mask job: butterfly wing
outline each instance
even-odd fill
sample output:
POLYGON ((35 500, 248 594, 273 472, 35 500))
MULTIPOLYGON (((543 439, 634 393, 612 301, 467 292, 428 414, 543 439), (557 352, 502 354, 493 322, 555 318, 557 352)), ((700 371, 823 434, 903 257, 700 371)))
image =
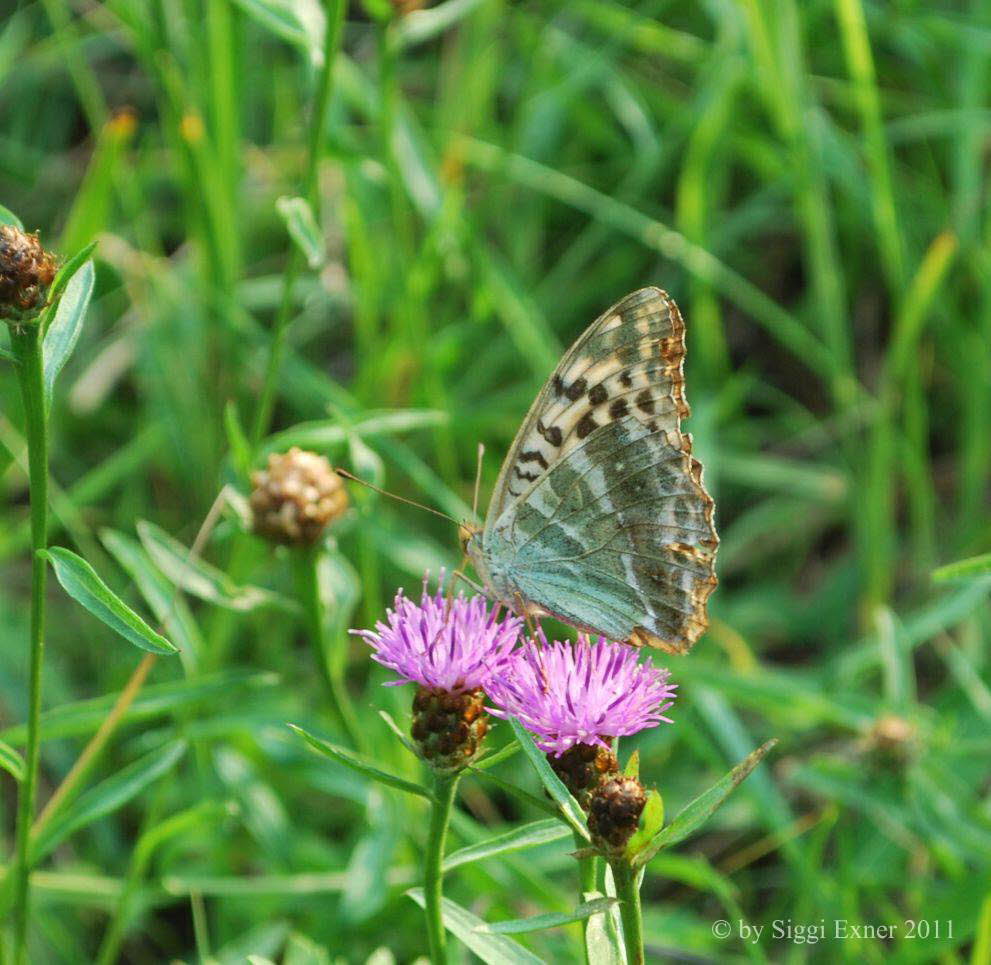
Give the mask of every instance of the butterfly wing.
POLYGON ((684 324, 675 302, 661 289, 650 287, 631 293, 598 317, 569 349, 533 403, 505 459, 491 499, 486 524, 494 522, 509 505, 599 426, 631 414, 654 430, 680 436, 680 420, 691 414, 683 393, 684 324))
POLYGON ((706 602, 716 584, 714 561, 718 540, 713 523, 713 504, 702 483, 700 464, 691 456, 691 437, 680 430, 680 420, 689 413, 683 389, 684 326, 674 302, 660 289, 643 289, 628 296, 597 319, 568 352, 535 402, 503 466, 483 536, 485 566, 498 593, 509 602, 514 596, 583 630, 686 653, 707 627, 706 602))

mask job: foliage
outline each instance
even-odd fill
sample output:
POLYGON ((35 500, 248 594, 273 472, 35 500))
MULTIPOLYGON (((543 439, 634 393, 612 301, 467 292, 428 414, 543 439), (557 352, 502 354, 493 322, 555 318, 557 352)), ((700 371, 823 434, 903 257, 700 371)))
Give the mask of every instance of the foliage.
MULTIPOLYGON (((216 511, 201 554, 190 552, 223 487, 243 495, 264 453, 300 443, 365 478, 461 519, 470 513, 477 442, 484 441, 483 503, 513 432, 562 349, 603 307, 641 284, 661 284, 687 318, 689 422, 722 535, 711 630, 688 658, 671 658, 675 724, 623 743, 689 838, 649 863, 642 886, 646 947, 706 958, 964 960, 989 948, 991 686, 988 478, 991 467, 991 224, 985 166, 991 25, 980 6, 911 3, 610 0, 450 0, 400 17, 384 0, 351 5, 328 87, 320 84, 334 16, 314 0, 115 0, 22 4, 0 24, 0 221, 20 221, 66 258, 44 348, 51 417, 50 541, 85 559, 136 644, 172 640, 178 658, 140 655, 57 587, 49 592, 39 804, 45 807, 139 665, 150 675, 42 839, 32 907, 31 945, 37 961, 206 959, 364 960, 411 959, 425 950, 418 887, 428 810, 422 768, 376 712, 384 709, 407 731, 411 689, 380 687, 388 675, 345 628, 374 625, 396 589, 458 562, 455 527, 357 486, 325 560, 327 674, 307 646, 288 555, 247 534, 235 501, 216 511), (714 936, 714 920, 898 924, 892 943, 868 936, 820 947, 714 936), (279 317, 288 319, 274 418, 255 447, 257 406, 279 317), (775 736, 781 744, 701 829, 691 822, 720 796, 726 771, 775 736), (345 684, 361 730, 353 750, 329 709, 326 686, 345 684), (314 185, 308 183, 313 100, 328 94, 314 185), (908 939, 905 919, 935 923, 927 938, 908 939), (317 755, 285 723, 303 728, 317 755)), ((528 960, 576 961, 583 914, 592 940, 610 949, 611 895, 576 896, 573 845, 545 823, 562 810, 580 828, 571 795, 546 798, 526 746, 512 758, 469 770, 453 817, 444 914, 463 943, 528 960)), ((5 862, 9 861, 16 783, 24 768, 30 556, 24 426, 7 343, 0 353, 0 463, 4 476, 0 768, 5 862)), ((496 725, 488 749, 516 745, 510 724, 496 725)))

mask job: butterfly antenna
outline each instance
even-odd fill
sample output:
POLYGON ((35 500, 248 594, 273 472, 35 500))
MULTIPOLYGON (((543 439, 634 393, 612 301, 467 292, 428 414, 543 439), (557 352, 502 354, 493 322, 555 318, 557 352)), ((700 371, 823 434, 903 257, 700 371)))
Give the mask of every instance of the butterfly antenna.
POLYGON ((449 521, 456 525, 460 525, 458 520, 440 511, 410 499, 403 497, 380 488, 360 478, 341 468, 335 468, 335 473, 344 478, 360 484, 379 494, 420 509, 449 521))
POLYGON ((483 444, 479 442, 477 453, 477 457, 476 474, 474 486, 472 509, 473 517, 477 519, 478 515, 478 506, 482 466, 485 449, 483 444))

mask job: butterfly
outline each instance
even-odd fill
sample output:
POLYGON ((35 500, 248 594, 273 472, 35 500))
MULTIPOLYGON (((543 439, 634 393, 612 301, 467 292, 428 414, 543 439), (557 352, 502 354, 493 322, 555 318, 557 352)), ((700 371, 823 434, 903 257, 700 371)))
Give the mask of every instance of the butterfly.
POLYGON ((681 420, 691 414, 684 393, 685 326, 675 302, 661 289, 651 287, 632 292, 597 318, 569 349, 534 401, 504 461, 483 526, 464 522, 460 529, 462 545, 489 594, 522 616, 550 616, 583 631, 675 653, 687 653, 707 627, 707 601, 717 583, 714 568, 718 539, 713 523, 714 503, 702 484, 702 466, 692 455, 692 436, 681 431, 681 420))

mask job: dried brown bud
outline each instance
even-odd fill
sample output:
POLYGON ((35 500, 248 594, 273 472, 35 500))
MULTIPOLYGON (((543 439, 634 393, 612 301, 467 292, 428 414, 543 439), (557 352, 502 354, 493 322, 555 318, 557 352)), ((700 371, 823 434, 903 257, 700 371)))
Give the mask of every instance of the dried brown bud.
POLYGON ((256 532, 276 542, 290 544, 312 544, 318 540, 326 525, 343 514, 348 506, 348 496, 342 480, 334 471, 325 457, 293 447, 285 454, 270 454, 267 468, 253 473, 250 502, 254 515, 254 527, 256 532))
POLYGON ((456 772, 464 768, 475 756, 488 729, 487 716, 484 712, 484 693, 480 690, 456 693, 420 686, 414 697, 411 733, 423 757, 435 769, 446 772, 456 772))
POLYGON ((639 781, 632 777, 618 776, 603 783, 592 797, 588 818, 588 824, 592 837, 593 844, 608 855, 618 856, 622 854, 630 838, 637 830, 640 817, 646 803, 646 793, 639 781))
POLYGON ((548 753, 547 759, 554 771, 586 812, 588 812, 592 795, 601 783, 618 774, 619 768, 615 754, 609 749, 596 745, 576 744, 558 757, 548 753))
POLYGON ((48 292, 56 273, 57 266, 56 259, 43 248, 36 233, 28 233, 13 225, 1 225, 0 230, 0 317, 19 322, 36 318, 47 302, 48 292))
POLYGON ((392 6, 397 13, 402 16, 410 13, 421 8, 425 5, 425 0, 391 0, 392 6))

